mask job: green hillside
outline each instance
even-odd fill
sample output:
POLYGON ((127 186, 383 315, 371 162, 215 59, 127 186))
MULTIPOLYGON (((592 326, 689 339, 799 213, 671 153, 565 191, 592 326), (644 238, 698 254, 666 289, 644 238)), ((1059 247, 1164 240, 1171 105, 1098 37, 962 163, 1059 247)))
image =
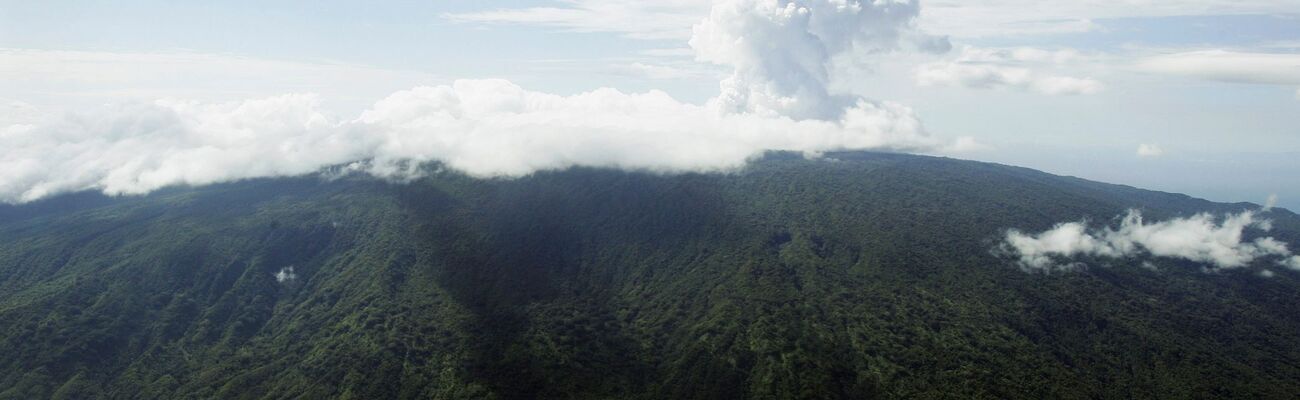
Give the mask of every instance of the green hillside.
MULTIPOLYGON (((1252 269, 1207 273, 1194 263, 1160 259, 1161 271, 1139 268, 1137 260, 1095 261, 1085 272, 1029 274, 993 251, 1006 229, 1044 230, 1061 221, 1108 221, 1134 207, 1154 219, 1255 208, 1045 174, 1027 169, 939 158, 881 153, 844 153, 817 160, 776 153, 738 173, 668 175, 577 168, 511 180, 481 180, 443 171, 404 185, 365 177, 264 179, 115 199, 84 193, 22 206, 0 206, 0 398, 239 399, 495 399, 1172 398, 1294 398, 1300 384, 1300 272, 1278 270, 1274 279, 1259 278, 1252 269)), ((1300 216, 1275 209, 1271 237, 1300 246, 1300 216)))

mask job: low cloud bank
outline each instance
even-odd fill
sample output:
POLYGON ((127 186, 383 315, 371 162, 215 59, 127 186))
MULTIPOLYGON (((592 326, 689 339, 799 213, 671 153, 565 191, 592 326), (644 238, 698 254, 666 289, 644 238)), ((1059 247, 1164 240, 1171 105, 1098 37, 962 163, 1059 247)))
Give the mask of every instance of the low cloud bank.
POLYGON ((1148 256, 1179 259, 1200 263, 1216 269, 1242 268, 1260 259, 1274 259, 1278 265, 1300 270, 1300 256, 1294 256, 1286 244, 1269 237, 1262 237, 1252 240, 1245 240, 1247 228, 1266 232, 1272 228, 1270 220, 1259 218, 1255 212, 1247 211, 1218 218, 1210 214, 1198 214, 1190 217, 1150 223, 1145 222, 1139 210, 1131 210, 1122 220, 1118 228, 1089 229, 1086 222, 1069 222, 1059 224, 1052 229, 1038 234, 1027 234, 1014 229, 1007 232, 1002 249, 1018 258, 1019 265, 1026 271, 1050 271, 1075 269, 1083 265, 1072 259, 1078 257, 1121 258, 1148 256))
POLYGON ((67 114, 41 114, 18 102, 0 110, 0 202, 21 203, 72 191, 99 190, 111 195, 145 193, 170 185, 200 185, 251 178, 303 175, 341 164, 382 177, 409 178, 421 163, 436 162, 478 177, 523 176, 539 170, 584 166, 665 172, 722 171, 736 168, 767 151, 797 151, 813 154, 825 151, 875 149, 940 152, 980 147, 968 137, 950 145, 929 137, 911 108, 895 103, 874 101, 829 91, 830 65, 839 57, 858 57, 908 48, 946 52, 947 39, 928 36, 913 28, 920 9, 917 0, 867 1, 851 0, 717 0, 709 17, 697 25, 690 43, 700 60, 732 67, 733 75, 720 83, 721 94, 703 106, 680 102, 660 91, 632 94, 606 88, 570 96, 529 91, 504 80, 459 80, 447 86, 420 87, 394 93, 354 118, 342 119, 326 115, 316 95, 290 95, 225 103, 168 100, 113 106, 67 114))
POLYGON ((745 162, 770 150, 817 152, 854 149, 941 150, 948 146, 926 134, 912 109, 895 103, 858 102, 835 121, 740 113, 719 113, 713 108, 679 102, 662 92, 630 94, 606 88, 569 97, 529 91, 502 80, 460 80, 449 86, 423 87, 395 93, 354 119, 339 121, 323 113, 315 95, 290 95, 238 102, 213 104, 164 100, 146 104, 110 106, 90 112, 52 115, 0 128, 0 202, 23 203, 66 192, 98 189, 109 195, 141 194, 174 184, 201 185, 259 177, 295 176, 317 172, 325 167, 362 161, 356 168, 382 177, 407 178, 419 163, 438 162, 477 177, 515 177, 541 170, 588 166, 664 172, 723 171, 743 166, 745 162))

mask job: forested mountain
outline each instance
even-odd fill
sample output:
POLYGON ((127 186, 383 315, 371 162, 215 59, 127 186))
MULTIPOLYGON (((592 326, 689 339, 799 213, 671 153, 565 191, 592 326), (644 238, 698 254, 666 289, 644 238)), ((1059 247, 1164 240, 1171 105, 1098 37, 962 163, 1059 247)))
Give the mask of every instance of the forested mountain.
MULTIPOLYGON (((1138 259, 1119 259, 1069 273, 1029 273, 995 250, 1008 228, 1036 230, 1086 218, 1101 224, 1134 207, 1154 219, 1259 208, 1249 204, 1224 204, 985 163, 886 153, 841 153, 814 160, 778 152, 735 173, 670 175, 591 169, 539 173, 525 178, 485 180, 437 170, 411 183, 393 183, 360 176, 263 179, 120 198, 80 194, 0 209, 0 398, 496 399, 1151 398, 1293 398, 1300 390, 1300 273, 1282 269, 1263 279, 1254 267, 1208 272, 1191 261, 1159 260, 1159 270, 1143 269, 1138 259)), ((1300 217, 1273 209, 1271 237, 1300 245, 1300 217)))

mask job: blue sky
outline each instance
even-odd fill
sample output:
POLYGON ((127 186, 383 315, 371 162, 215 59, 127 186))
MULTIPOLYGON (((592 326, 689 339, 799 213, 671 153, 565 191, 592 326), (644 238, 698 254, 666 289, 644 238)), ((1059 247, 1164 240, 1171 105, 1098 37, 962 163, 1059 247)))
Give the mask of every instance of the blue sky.
MULTIPOLYGON (((947 39, 953 48, 944 53, 891 45, 885 51, 832 53, 827 84, 835 94, 904 105, 937 141, 968 137, 977 145, 934 147, 919 152, 1020 165, 1058 173, 1227 201, 1259 201, 1278 193, 1283 206, 1300 210, 1300 68, 1300 1, 1093 1, 1050 3, 1021 0, 920 2, 918 16, 901 28, 947 39)), ((396 92, 423 86, 449 85, 459 79, 500 78, 531 92, 567 96, 610 87, 627 94, 661 91, 686 105, 706 105, 719 94, 719 81, 747 67, 740 61, 708 61, 689 45, 695 24, 710 17, 710 1, 682 0, 655 2, 569 0, 565 1, 458 1, 344 2, 0 1, 0 101, 12 104, 0 124, 43 127, 28 114, 79 113, 106 105, 167 100, 216 104, 298 93, 314 93, 322 112, 340 121, 350 120, 396 92)), ((11 178, 8 185, 29 192, 44 181, 34 175, 11 178)), ((100 179, 68 190, 110 187, 100 179)), ((31 160, 11 155, 10 162, 31 160)))

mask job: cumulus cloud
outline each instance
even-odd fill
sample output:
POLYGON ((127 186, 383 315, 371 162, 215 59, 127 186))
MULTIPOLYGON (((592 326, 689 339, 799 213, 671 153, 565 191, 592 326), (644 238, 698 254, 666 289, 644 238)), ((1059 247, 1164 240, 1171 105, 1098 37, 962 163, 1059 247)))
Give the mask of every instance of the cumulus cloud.
POLYGON ((1164 150, 1160 146, 1153 144, 1140 144, 1137 149, 1136 153, 1139 157, 1150 158, 1159 157, 1164 154, 1164 150))
POLYGON ((1000 49, 986 49, 967 47, 954 59, 924 64, 917 69, 916 76, 917 83, 922 86, 958 86, 980 89, 997 89, 1006 88, 1052 95, 1084 95, 1097 93, 1104 89, 1104 85, 1095 79, 1066 76, 1043 72, 1047 69, 1057 69, 1082 60, 1083 56, 1072 49, 1053 51, 1030 48, 1000 49))
POLYGON ((906 46, 940 49, 947 41, 921 34, 912 27, 919 9, 916 1, 798 0, 719 0, 710 17, 697 25, 690 43, 699 58, 733 68, 733 74, 721 83, 721 95, 704 105, 685 104, 660 91, 631 94, 608 88, 567 96, 529 91, 504 80, 459 80, 449 85, 420 87, 393 93, 354 118, 337 118, 321 110, 319 95, 290 95, 221 103, 163 100, 31 117, 28 107, 9 107, 1 121, 23 119, 0 127, 0 202, 20 203, 70 191, 99 190, 109 194, 138 194, 177 184, 199 185, 250 178, 303 175, 341 164, 382 177, 409 178, 421 163, 435 162, 478 177, 522 176, 540 170, 584 166, 667 172, 730 170, 767 151, 778 150, 814 153, 839 150, 876 149, 927 151, 977 147, 971 138, 949 146, 927 135, 913 110, 903 105, 829 93, 829 63, 841 55, 886 52, 906 46))
POLYGON ((946 39, 926 35, 915 29, 915 20, 921 11, 917 0, 866 1, 849 0, 720 0, 714 3, 708 18, 694 26, 690 43, 699 60, 732 67, 734 73, 720 84, 721 94, 712 101, 722 111, 788 116, 798 119, 836 119, 862 101, 856 97, 831 93, 831 64, 837 57, 888 52, 904 46, 931 51, 947 51, 950 46, 946 39))
POLYGON ((1017 257, 1021 267, 1027 271, 1068 270, 1079 266, 1078 262, 1070 262, 1076 257, 1122 258, 1146 255, 1186 260, 1206 264, 1215 268, 1241 268, 1261 258, 1276 258, 1281 265, 1297 268, 1299 257, 1293 256, 1287 245, 1270 237, 1245 240, 1246 229, 1269 230, 1270 224, 1249 211, 1227 215, 1220 219, 1208 214, 1151 223, 1144 222, 1140 211, 1131 210, 1122 220, 1118 228, 1088 229, 1086 222, 1070 222, 1059 224, 1052 229, 1038 234, 1027 234, 1017 230, 1007 231, 1003 248, 1017 257))

